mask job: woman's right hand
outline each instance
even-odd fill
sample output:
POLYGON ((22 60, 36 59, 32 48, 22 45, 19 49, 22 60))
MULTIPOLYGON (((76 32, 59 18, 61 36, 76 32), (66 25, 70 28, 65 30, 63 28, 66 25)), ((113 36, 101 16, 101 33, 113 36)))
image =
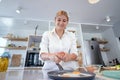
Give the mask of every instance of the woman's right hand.
POLYGON ((56 54, 49 54, 48 56, 50 60, 56 62, 54 63, 59 63, 61 60, 59 57, 58 58, 56 54))
POLYGON ((65 56, 65 52, 60 52, 56 53, 56 55, 59 59, 63 60, 64 54, 65 56))

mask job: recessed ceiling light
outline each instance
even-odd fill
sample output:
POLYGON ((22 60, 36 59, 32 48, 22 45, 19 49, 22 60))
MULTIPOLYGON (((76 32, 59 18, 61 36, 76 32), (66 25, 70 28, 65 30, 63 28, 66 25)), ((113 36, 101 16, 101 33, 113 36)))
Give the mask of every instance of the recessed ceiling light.
POLYGON ((108 22, 112 21, 111 20, 110 16, 106 16, 106 21, 108 22))
POLYGON ((18 9, 16 9, 16 13, 20 14, 22 9, 21 7, 18 7, 18 9))
POLYGON ((95 4, 99 2, 101 0, 89 0, 87 1, 91 4, 95 4))
POLYGON ((97 31, 99 28, 99 26, 96 26, 97 31))

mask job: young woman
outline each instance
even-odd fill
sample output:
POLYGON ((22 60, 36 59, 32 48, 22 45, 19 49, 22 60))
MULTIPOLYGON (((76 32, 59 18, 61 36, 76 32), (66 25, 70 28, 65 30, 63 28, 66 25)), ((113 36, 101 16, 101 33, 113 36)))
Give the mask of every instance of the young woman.
POLYGON ((64 69, 72 69, 70 68, 74 69, 78 68, 78 65, 76 61, 74 60, 76 60, 78 55, 76 45, 76 41, 75 34, 71 32, 69 32, 65 30, 69 21, 69 19, 68 15, 66 11, 61 10, 56 13, 55 20, 55 28, 51 31, 46 31, 43 35, 42 40, 40 46, 41 50, 40 51, 40 56, 43 61, 45 61, 45 63, 43 67, 43 69, 48 69, 46 70, 55 69, 59 70, 58 69, 58 68, 56 64, 57 63, 61 64, 64 69))

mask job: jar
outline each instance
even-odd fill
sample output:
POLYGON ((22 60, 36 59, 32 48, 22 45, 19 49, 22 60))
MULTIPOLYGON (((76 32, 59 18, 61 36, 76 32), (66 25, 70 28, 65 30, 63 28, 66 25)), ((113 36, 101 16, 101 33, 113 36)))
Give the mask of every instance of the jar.
POLYGON ((4 72, 7 71, 9 62, 9 58, 5 57, 0 57, 0 72, 4 72))

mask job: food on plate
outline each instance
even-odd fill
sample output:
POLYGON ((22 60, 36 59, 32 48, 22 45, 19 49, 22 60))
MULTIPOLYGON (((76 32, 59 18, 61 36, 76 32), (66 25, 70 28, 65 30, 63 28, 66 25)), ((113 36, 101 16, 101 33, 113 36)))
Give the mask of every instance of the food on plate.
POLYGON ((64 77, 80 77, 80 72, 78 71, 74 71, 72 72, 68 72, 64 73, 61 75, 59 76, 64 77))
POLYGON ((80 71, 74 71, 71 73, 76 74, 80 74, 80 71))
POLYGON ((59 76, 63 77, 71 77, 69 73, 65 73, 59 76))

